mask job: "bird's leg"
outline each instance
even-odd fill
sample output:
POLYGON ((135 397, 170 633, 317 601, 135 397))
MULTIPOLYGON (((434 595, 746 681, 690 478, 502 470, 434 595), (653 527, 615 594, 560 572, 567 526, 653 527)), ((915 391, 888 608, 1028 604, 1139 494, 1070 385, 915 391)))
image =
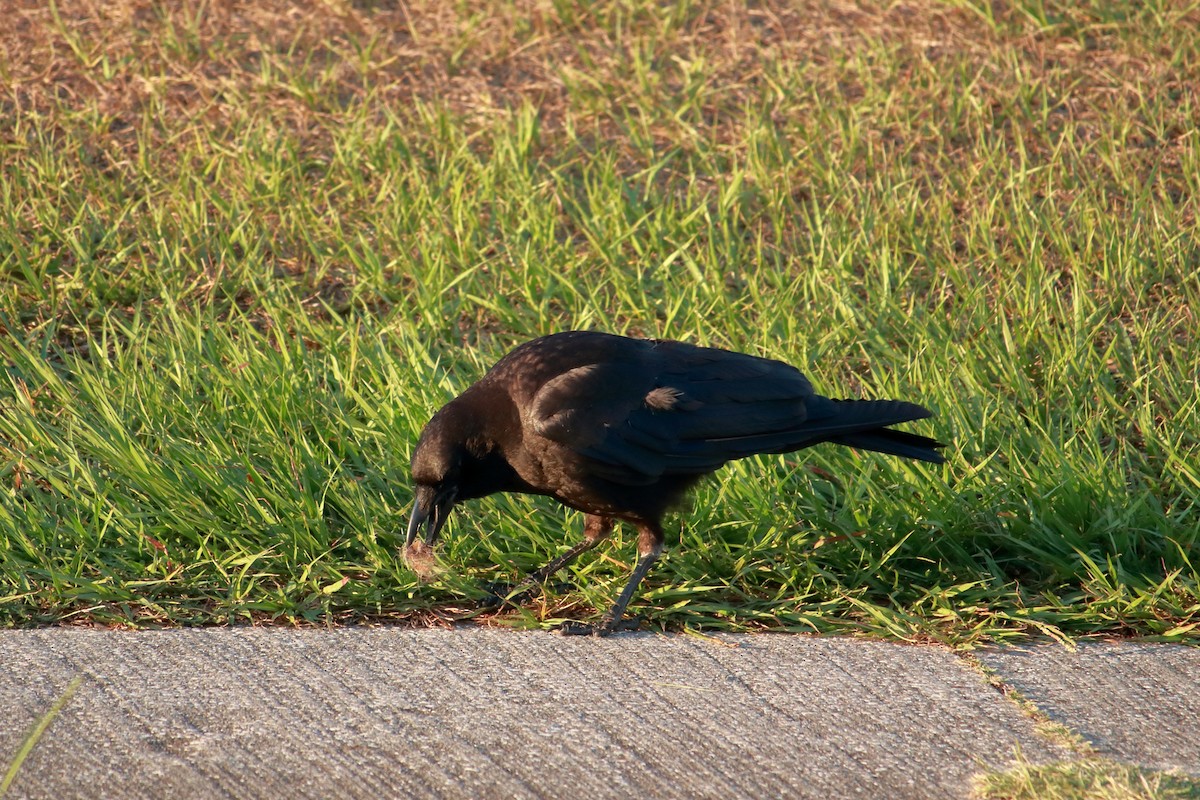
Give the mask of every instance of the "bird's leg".
POLYGON ((519 584, 504 594, 500 601, 516 604, 523 602, 531 594, 533 589, 570 563, 583 553, 593 548, 611 533, 614 525, 613 519, 590 514, 585 515, 584 538, 568 550, 539 569, 531 573, 519 584))
POLYGON ((605 636, 621 628, 621 619, 639 584, 655 563, 662 552, 663 538, 661 527, 656 523, 644 523, 638 525, 639 537, 639 559, 628 582, 615 602, 596 625, 574 621, 569 621, 560 626, 559 632, 565 635, 588 635, 605 636))
POLYGON ((559 556, 541 568, 530 574, 522 585, 528 584, 532 585, 543 582, 572 561, 581 554, 593 548, 609 535, 613 529, 614 525, 613 519, 589 514, 585 516, 584 538, 565 553, 559 556))

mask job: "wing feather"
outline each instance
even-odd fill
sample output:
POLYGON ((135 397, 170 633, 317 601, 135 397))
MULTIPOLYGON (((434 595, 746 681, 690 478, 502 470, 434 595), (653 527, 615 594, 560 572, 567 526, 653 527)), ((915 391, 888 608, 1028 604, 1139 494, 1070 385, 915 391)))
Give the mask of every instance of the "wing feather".
POLYGON ((807 417, 806 401, 814 395, 811 385, 799 371, 784 363, 742 354, 670 342, 626 342, 639 348, 607 353, 606 361, 578 366, 550 379, 538 390, 530 406, 529 419, 533 431, 566 447, 589 461, 585 470, 611 481, 633 485, 653 483, 665 474, 691 474, 708 472, 782 438, 792 440, 807 417))

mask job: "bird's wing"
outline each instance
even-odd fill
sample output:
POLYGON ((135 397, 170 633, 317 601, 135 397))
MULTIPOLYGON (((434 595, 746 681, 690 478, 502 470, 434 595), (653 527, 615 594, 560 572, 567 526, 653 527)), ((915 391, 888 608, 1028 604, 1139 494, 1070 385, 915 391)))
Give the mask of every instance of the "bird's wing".
POLYGON ((573 368, 549 380, 538 390, 529 407, 527 422, 535 433, 560 444, 586 459, 585 471, 622 483, 639 484, 652 482, 663 470, 663 452, 670 444, 652 435, 644 437, 628 427, 628 421, 653 387, 653 372, 648 375, 644 366, 636 363, 596 363, 573 368))
POLYGON ((665 474, 705 474, 729 460, 794 445, 809 415, 808 402, 813 396, 812 387, 800 372, 784 363, 731 352, 660 341, 647 358, 629 362, 588 364, 565 372, 542 385, 530 407, 529 421, 536 433, 562 444, 586 459, 586 471, 610 481, 633 485, 653 483, 665 474))

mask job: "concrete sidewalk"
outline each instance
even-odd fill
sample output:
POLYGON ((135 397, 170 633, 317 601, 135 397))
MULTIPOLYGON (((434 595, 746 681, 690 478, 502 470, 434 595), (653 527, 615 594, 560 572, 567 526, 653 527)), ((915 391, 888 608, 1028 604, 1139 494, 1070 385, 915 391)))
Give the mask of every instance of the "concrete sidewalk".
MULTIPOLYGON (((451 630, 238 628, 133 632, 74 629, 0 631, 0 700, 7 713, 0 731, 0 765, 7 764, 32 726, 78 674, 85 680, 20 769, 10 797, 290 797, 771 797, 964 798, 972 775, 986 767, 1004 768, 1018 750, 1031 762, 1076 758, 1078 754, 1035 733, 1033 722, 962 659, 942 648, 784 635, 696 637, 637 634, 598 639, 472 628, 451 630)), ((1083 646, 1074 654, 1052 644, 985 652, 982 661, 1052 717, 1089 738, 1102 756, 1200 773, 1200 648, 1128 644, 1083 646)))

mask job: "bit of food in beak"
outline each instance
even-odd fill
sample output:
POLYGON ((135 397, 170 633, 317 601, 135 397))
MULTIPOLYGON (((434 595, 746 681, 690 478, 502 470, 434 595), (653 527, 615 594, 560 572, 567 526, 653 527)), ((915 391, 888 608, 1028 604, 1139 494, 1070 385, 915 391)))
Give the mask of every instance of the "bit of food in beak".
POLYGON ((416 539, 404 547, 403 557, 408 567, 413 570, 421 581, 431 581, 440 570, 434 551, 434 547, 421 539, 416 539))

